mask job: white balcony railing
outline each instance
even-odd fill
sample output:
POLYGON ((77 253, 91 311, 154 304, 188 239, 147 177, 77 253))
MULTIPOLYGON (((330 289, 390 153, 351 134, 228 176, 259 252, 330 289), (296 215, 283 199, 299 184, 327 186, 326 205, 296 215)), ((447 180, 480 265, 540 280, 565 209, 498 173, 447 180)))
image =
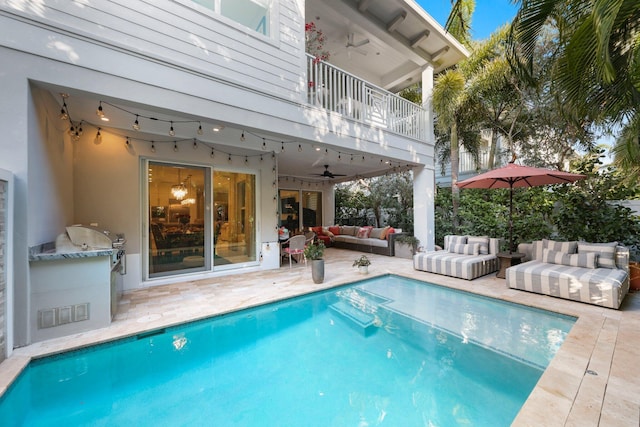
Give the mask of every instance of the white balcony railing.
POLYGON ((359 122, 383 128, 396 133, 421 140, 426 140, 427 111, 420 106, 401 97, 371 84, 327 63, 317 60, 312 56, 307 54, 308 85, 307 94, 309 103, 343 115, 359 122))

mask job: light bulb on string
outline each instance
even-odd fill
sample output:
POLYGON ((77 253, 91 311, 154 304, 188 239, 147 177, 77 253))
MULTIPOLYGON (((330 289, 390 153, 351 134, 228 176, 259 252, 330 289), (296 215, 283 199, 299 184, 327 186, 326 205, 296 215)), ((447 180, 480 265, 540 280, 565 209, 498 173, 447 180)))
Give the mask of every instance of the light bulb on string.
POLYGON ((70 136, 73 136, 75 132, 75 128, 72 121, 71 123, 70 121, 71 124, 69 129, 68 132, 70 136))
POLYGON ((245 134, 243 130, 241 136, 240 140, 244 142, 246 138, 245 139, 245 134))
POLYGON ((199 135, 203 135, 203 130, 200 122, 198 127, 197 134, 199 135))
POLYGON ((263 157, 261 154, 260 158, 260 162, 263 162, 263 157))
POLYGON ((351 155, 350 162, 353 163, 354 157, 352 153, 351 155))
POLYGON ((244 160, 245 165, 249 165, 247 164, 249 163, 248 156, 245 156, 245 162, 244 160))
POLYGON ((63 105, 61 109, 60 116, 59 116, 61 120, 68 120, 69 118, 69 116, 67 112, 67 108, 66 101, 63 100, 63 105))
POLYGON ((128 136, 126 138, 125 144, 128 149, 130 146, 130 140, 128 136))
POLYGON ((198 148, 197 141, 194 137, 193 144, 193 148, 194 150, 198 148))
POLYGON ((301 144, 299 144, 298 147, 298 152, 302 152, 303 150, 301 144))
POLYGON ((77 131, 78 135, 82 135, 83 131, 82 125, 82 121, 81 121, 78 126, 78 127, 77 131))
POLYGON ((228 161, 231 165, 232 161, 232 158, 230 154, 228 156, 228 161))
POLYGON ((178 148, 177 143, 178 142, 174 141, 174 146, 173 148, 174 152, 178 152, 178 148))
POLYGON ((210 156, 212 159, 215 158, 215 152, 213 146, 211 150, 210 156))
POLYGON ((341 153, 339 153, 338 156, 338 161, 341 161, 341 153))
POLYGON ((99 105, 99 106, 96 112, 97 116, 101 118, 105 117, 104 116, 104 113, 102 105, 102 103, 100 100, 99 105))
POLYGON ((285 149, 284 144, 285 143, 281 142, 281 152, 285 152, 285 149))
POLYGON ((173 122, 172 121, 170 122, 171 124, 169 132, 170 137, 171 136, 175 136, 175 131, 173 126, 173 122))
POLYGON ((156 149, 154 141, 151 141, 151 152, 155 153, 156 151, 156 149))
POLYGON ((265 152, 267 148, 266 146, 266 142, 264 138, 263 137, 262 150, 265 150, 265 152))
POLYGON ((98 128, 95 139, 96 143, 98 143, 98 144, 102 142, 101 128, 99 126, 98 128))
POLYGON ((328 154, 328 149, 325 149, 325 156, 328 156, 329 152, 328 154))
POLYGON ((136 114, 136 118, 132 127, 134 130, 138 131, 140 130, 139 119, 138 121, 139 116, 140 115, 136 114))

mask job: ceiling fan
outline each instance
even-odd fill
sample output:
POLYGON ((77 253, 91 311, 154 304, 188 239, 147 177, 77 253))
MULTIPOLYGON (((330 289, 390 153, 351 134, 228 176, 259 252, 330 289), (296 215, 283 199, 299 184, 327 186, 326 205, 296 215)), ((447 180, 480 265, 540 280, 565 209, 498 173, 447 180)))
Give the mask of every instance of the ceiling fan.
POLYGON ((328 178, 340 177, 341 176, 347 176, 344 174, 334 174, 332 173, 328 170, 329 166, 330 165, 324 165, 325 170, 323 173, 319 174, 313 174, 311 175, 318 176, 328 178))

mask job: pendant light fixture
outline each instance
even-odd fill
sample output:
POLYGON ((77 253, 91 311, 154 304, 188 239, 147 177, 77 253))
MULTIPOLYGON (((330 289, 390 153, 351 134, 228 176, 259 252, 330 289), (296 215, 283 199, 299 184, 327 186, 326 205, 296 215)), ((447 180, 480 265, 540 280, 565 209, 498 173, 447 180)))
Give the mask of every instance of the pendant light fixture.
POLYGON ((181 179, 181 174, 180 169, 178 169, 179 179, 179 183, 171 187, 171 193, 174 197, 176 199, 180 201, 187 195, 188 191, 181 179))

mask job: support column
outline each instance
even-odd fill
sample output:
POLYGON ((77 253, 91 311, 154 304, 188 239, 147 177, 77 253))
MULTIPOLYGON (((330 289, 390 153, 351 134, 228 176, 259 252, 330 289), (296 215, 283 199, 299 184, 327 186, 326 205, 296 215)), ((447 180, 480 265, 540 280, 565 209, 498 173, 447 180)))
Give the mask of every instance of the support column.
POLYGON ((414 236, 419 239, 421 247, 425 250, 430 251, 434 250, 435 246, 435 219, 434 208, 435 186, 435 176, 433 167, 417 167, 413 169, 414 223, 414 236))
POLYGON ((434 123, 432 106, 433 78, 434 67, 428 64, 422 71, 422 104, 427 113, 424 135, 426 144, 430 155, 425 158, 422 165, 413 169, 414 220, 414 234, 420 241, 420 246, 425 250, 432 251, 435 247, 435 225, 434 202, 435 194, 434 151, 435 140, 434 131, 434 123))
POLYGON ((422 80, 422 106, 427 111, 426 130, 425 135, 427 143, 433 145, 435 144, 434 127, 434 118, 432 106, 432 97, 434 81, 433 77, 434 67, 428 64, 423 71, 421 76, 422 80))

